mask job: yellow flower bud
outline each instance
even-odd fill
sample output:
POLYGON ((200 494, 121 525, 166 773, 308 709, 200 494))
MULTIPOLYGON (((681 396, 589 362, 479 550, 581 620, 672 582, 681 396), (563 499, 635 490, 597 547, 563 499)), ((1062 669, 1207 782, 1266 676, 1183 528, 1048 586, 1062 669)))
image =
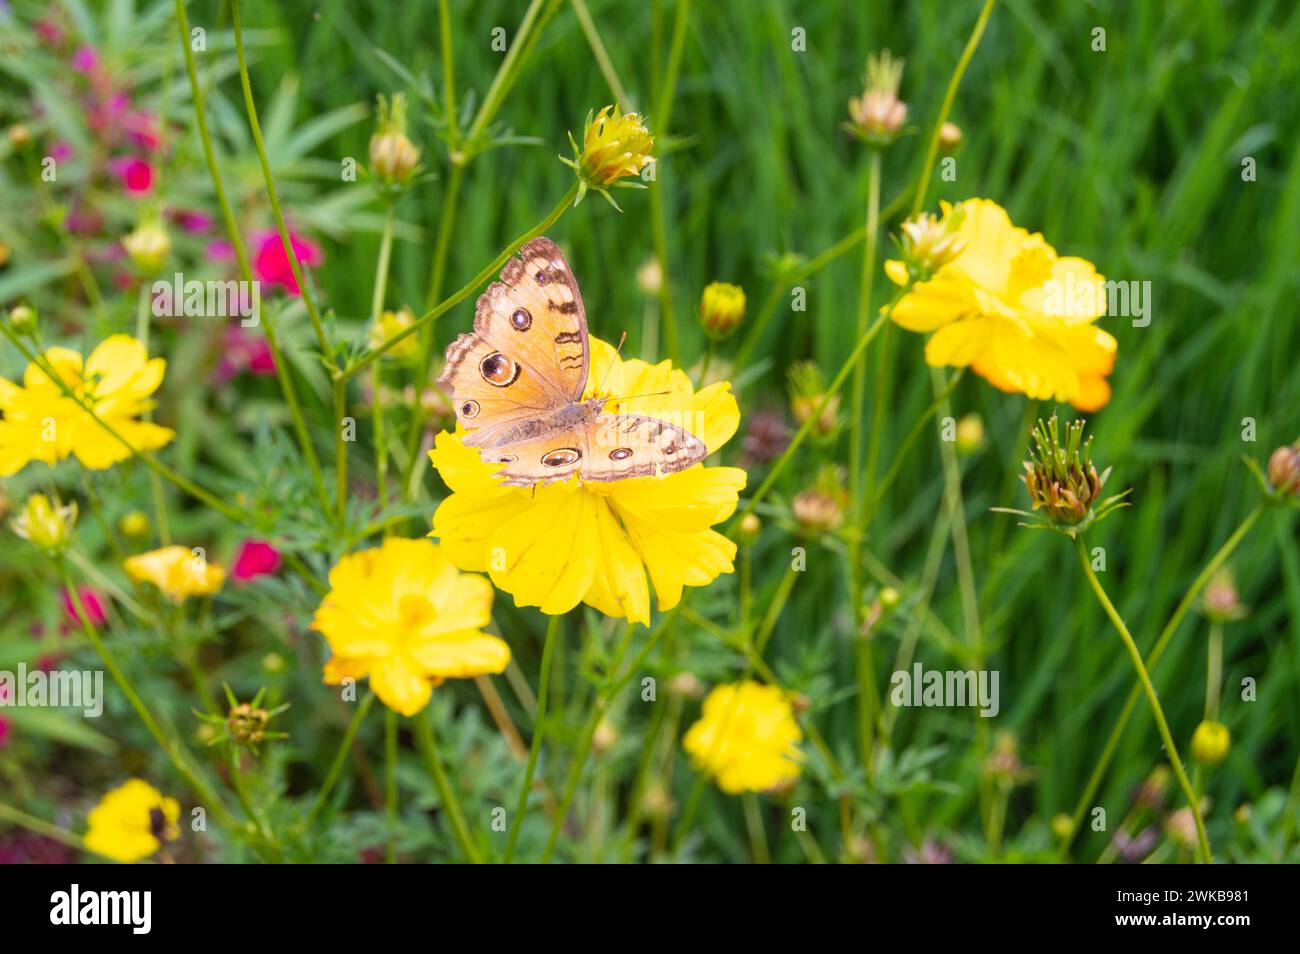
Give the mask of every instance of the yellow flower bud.
POLYGON ((654 161, 650 156, 655 141, 638 113, 623 114, 618 106, 605 106, 597 115, 588 114, 581 149, 569 136, 575 152, 575 159, 560 159, 577 173, 579 184, 576 202, 580 202, 589 188, 600 193, 618 209, 606 190, 624 178, 640 176, 654 161))
POLYGON ((610 750, 617 742, 620 734, 613 724, 606 719, 602 719, 597 726, 592 741, 592 749, 598 756, 610 750))
POLYGON ((739 530, 739 534, 742 540, 746 542, 751 542, 757 538, 761 530, 762 526, 760 518, 755 513, 748 513, 741 520, 739 530))
POLYGON ((14 532, 44 551, 57 553, 68 541, 77 516, 77 507, 75 502, 63 506, 57 498, 52 501, 43 494, 32 494, 27 499, 23 508, 10 524, 14 532))
POLYGON ((724 339, 732 334, 741 324, 745 316, 746 298, 743 289, 736 285, 722 282, 713 282, 706 286, 702 292, 699 308, 700 320, 707 334, 716 340, 724 339))
POLYGON ((136 510, 128 513, 119 520, 119 529, 122 534, 130 538, 139 539, 149 535, 151 524, 149 517, 142 511, 136 510))
POLYGON ((1200 723, 1194 732, 1191 743, 1191 751, 1194 758, 1205 765, 1217 765, 1227 756, 1230 746, 1230 733, 1226 726, 1219 722, 1206 720, 1200 723))
POLYGON ((141 272, 148 274, 156 274, 165 262, 171 250, 171 242, 167 232, 156 222, 144 222, 120 242, 132 261, 141 272))
POLYGON ((985 431, 982 419, 977 413, 971 413, 964 416, 957 422, 955 437, 956 448, 960 454, 966 455, 976 452, 983 446, 985 439, 985 431))
POLYGON ((1064 813, 1057 813, 1051 820, 1051 829, 1053 833, 1057 838, 1062 839, 1068 838, 1072 832, 1073 826, 1070 816, 1064 813))
POLYGON ((26 146, 31 140, 31 135, 28 127, 22 124, 16 124, 8 129, 8 138, 11 145, 16 149, 20 149, 26 146))

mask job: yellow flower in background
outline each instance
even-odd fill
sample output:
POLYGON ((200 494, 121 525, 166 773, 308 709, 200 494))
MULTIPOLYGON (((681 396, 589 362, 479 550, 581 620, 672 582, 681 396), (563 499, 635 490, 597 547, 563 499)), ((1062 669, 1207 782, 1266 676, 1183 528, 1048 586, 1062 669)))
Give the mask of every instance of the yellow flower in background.
MULTIPOLYGON (((464 445, 458 435, 442 432, 429 457, 453 493, 440 504, 433 517, 433 534, 460 569, 489 573, 496 588, 513 595, 518 606, 536 606, 548 614, 564 614, 582 601, 607 615, 649 625, 650 601, 647 575, 662 611, 678 604, 685 586, 703 586, 732 569, 736 545, 710 527, 732 516, 747 476, 741 468, 693 466, 669 475, 583 483, 577 478, 530 488, 502 486, 493 475, 499 466, 485 463, 476 449, 464 445)), ((689 429, 714 453, 736 433, 740 412, 728 382, 715 383, 696 392, 687 376, 666 360, 654 366, 640 360, 622 360, 607 342, 591 338, 591 369, 583 399, 611 395, 605 412, 660 416, 689 429), (619 395, 656 395, 617 401, 619 395)))
POLYGON ((325 667, 325 683, 340 684, 344 678, 369 678, 371 687, 385 705, 408 717, 426 707, 433 687, 447 678, 463 678, 503 672, 511 656, 506 642, 480 630, 490 622, 493 589, 484 577, 460 573, 442 549, 426 540, 388 539, 382 545, 343 557, 329 573, 330 590, 317 610, 310 627, 323 634, 334 654, 325 667))
POLYGON ((148 582, 160 589, 172 602, 179 603, 192 596, 213 594, 221 588, 226 574, 222 568, 207 561, 201 552, 197 553, 183 546, 174 545, 128 557, 123 565, 128 577, 136 582, 148 582))
MULTIPOLYGON (((404 307, 397 311, 384 311, 377 321, 373 323, 369 335, 368 344, 371 349, 378 349, 385 342, 415 323, 415 317, 409 308, 404 307)), ((415 356, 419 350, 419 336, 412 333, 382 354, 384 359, 404 360, 415 356)))
POLYGON ((712 282, 703 289, 699 306, 699 314, 701 322, 707 334, 716 340, 721 340, 731 335, 740 325, 745 317, 746 299, 744 291, 740 286, 723 282, 712 282))
MULTIPOLYGON (((83 466, 92 469, 106 469, 130 456, 130 451, 100 425, 34 362, 25 369, 22 386, 0 377, 0 476, 11 476, 34 460, 53 464, 74 454, 83 466)), ((137 418, 155 405, 150 398, 164 379, 165 359, 149 359, 144 345, 130 335, 118 334, 103 340, 84 361, 79 353, 59 346, 45 351, 44 358, 59 379, 137 450, 154 450, 168 443, 176 435, 172 430, 137 418)))
POLYGON ((150 275, 156 273, 166 261, 171 249, 171 241, 165 229, 156 220, 142 223, 137 228, 122 239, 121 243, 131 260, 141 272, 150 275))
POLYGON ((692 757, 696 768, 709 773, 724 792, 738 794, 747 791, 764 791, 797 778, 801 770, 802 752, 797 748, 803 736, 785 694, 777 687, 748 681, 714 688, 703 703, 701 718, 686 732, 682 746, 692 757))
POLYGON ((89 814, 85 845, 89 850, 121 862, 134 862, 147 857, 158 851, 164 841, 176 840, 179 836, 178 824, 180 809, 177 800, 164 796, 142 779, 131 779, 121 786, 106 793, 96 807, 89 814))
MULTIPOLYGON (((918 282, 893 310, 891 319, 910 332, 933 333, 925 349, 926 361, 933 366, 969 366, 1000 390, 1023 393, 1034 399, 1065 401, 1084 411, 1097 410, 1109 401, 1111 390, 1106 379, 1112 369, 1117 347, 1114 337, 1093 324, 1108 308, 1102 277, 1086 259, 1059 256, 1041 235, 1014 226, 1003 208, 990 200, 972 199, 953 207, 943 203, 943 222, 959 216, 954 232, 960 245, 959 254, 942 264, 932 276, 918 282)), ((908 266, 899 260, 886 263, 886 273, 898 285, 908 282, 908 266)))

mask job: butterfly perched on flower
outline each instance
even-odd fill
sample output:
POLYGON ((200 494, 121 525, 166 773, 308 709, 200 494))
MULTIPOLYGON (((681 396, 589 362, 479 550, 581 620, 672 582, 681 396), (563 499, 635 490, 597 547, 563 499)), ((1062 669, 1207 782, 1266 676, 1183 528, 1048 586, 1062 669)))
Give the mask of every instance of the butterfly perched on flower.
POLYGON ((457 420, 467 432, 463 443, 477 449, 485 462, 502 465, 496 476, 507 487, 545 484, 577 476, 586 481, 610 481, 675 473, 703 460, 708 452, 705 442, 683 426, 647 415, 604 412, 608 397, 582 398, 591 367, 591 349, 585 311, 578 285, 562 253, 553 241, 541 236, 524 245, 477 301, 473 332, 462 334, 448 346, 446 366, 437 383, 452 394, 457 420))

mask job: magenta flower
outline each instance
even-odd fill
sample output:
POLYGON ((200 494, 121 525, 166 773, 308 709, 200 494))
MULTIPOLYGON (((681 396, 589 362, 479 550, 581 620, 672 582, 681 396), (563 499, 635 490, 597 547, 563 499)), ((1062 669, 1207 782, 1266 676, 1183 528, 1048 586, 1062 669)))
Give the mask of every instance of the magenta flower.
POLYGON ((95 49, 88 45, 82 45, 75 50, 70 61, 73 69, 88 74, 96 70, 99 64, 99 58, 95 49))
MULTIPOLYGON (((87 618, 92 627, 99 628, 106 622, 107 618, 103 600, 97 591, 89 587, 84 587, 77 590, 87 618)), ((62 594, 62 601, 67 620, 70 625, 79 626, 80 620, 70 591, 65 589, 62 594)))
POLYGON ((214 381, 219 384, 224 384, 240 373, 247 372, 257 376, 275 375, 276 367, 269 345, 264 337, 250 334, 238 324, 227 327, 220 360, 214 373, 214 381))
POLYGON ((280 568, 282 560, 278 551, 269 542, 257 540, 246 540, 242 544, 233 566, 232 575, 238 581, 245 582, 260 576, 274 573, 280 568))
POLYGON ((152 166, 145 160, 137 157, 115 160, 112 166, 113 170, 119 177, 126 192, 136 196, 148 193, 152 188, 154 175, 152 166))
MULTIPOLYGON (((285 251, 278 232, 264 232, 254 237, 254 243, 257 247, 255 270, 259 278, 264 284, 282 286, 291 296, 299 296, 301 291, 293 273, 290 261, 285 251)), ((323 259, 320 249, 306 238, 290 233, 294 253, 303 269, 322 263, 323 259)))
POLYGON ((205 212, 198 210, 187 210, 183 209, 172 211, 172 217, 184 231, 193 234, 207 232, 213 227, 213 218, 205 212))

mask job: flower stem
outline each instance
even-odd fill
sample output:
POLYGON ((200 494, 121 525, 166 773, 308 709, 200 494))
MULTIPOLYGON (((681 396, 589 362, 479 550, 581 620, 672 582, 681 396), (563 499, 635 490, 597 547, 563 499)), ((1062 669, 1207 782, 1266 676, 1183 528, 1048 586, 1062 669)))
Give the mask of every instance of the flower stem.
POLYGON ((471 863, 482 864, 482 857, 469 832, 459 801, 447 776, 437 749, 437 745, 431 722, 432 716, 431 707, 426 707, 426 711, 416 714, 411 720, 417 745, 425 762, 426 768, 436 787, 444 810, 447 814, 456 840, 471 863))
POLYGON ((562 623, 562 616, 551 616, 547 627, 540 665, 537 705, 534 717, 531 743, 523 780, 502 863, 509 864, 513 858, 521 832, 545 730, 552 656, 562 623))
POLYGON ((238 823, 215 791, 190 764, 189 759, 180 742, 169 739, 139 694, 91 623, 66 562, 59 558, 59 567, 65 588, 69 594, 85 636, 98 653, 110 675, 127 698, 144 726, 173 764, 177 771, 203 803, 232 831, 240 830, 238 823))
POLYGON ((578 185, 576 181, 561 200, 541 222, 514 240, 497 256, 456 293, 441 302, 406 328, 390 337, 379 346, 342 371, 340 377, 347 379, 365 368, 403 340, 416 333, 471 295, 479 286, 492 277, 519 248, 551 227, 572 204, 577 195, 578 185))
POLYGON ((572 7, 603 76, 614 95, 623 112, 632 111, 632 102, 620 80, 584 0, 571 0, 572 7))
MULTIPOLYGON (((251 289, 254 277, 240 230, 224 188, 206 117, 205 96, 197 74, 184 0, 176 0, 176 10, 181 42, 185 56, 195 118, 214 190, 239 267, 242 280, 251 289)), ((292 416, 299 445, 311 471, 319 497, 328 511, 328 497, 319 460, 309 434, 288 366, 283 357, 271 319, 267 315, 258 317, 266 317, 265 332, 280 387, 292 416)))
POLYGON ((385 709, 385 765, 386 769, 385 792, 387 832, 386 863, 392 864, 395 860, 398 825, 398 791, 397 780, 398 734, 397 715, 392 709, 385 709))
MULTIPOLYGON (((653 242, 662 277, 659 290, 661 325, 666 355, 680 366, 678 334, 676 323, 668 258, 663 189, 662 171, 656 160, 656 177, 650 191, 653 242)), ((652 114, 661 139, 669 135, 674 95, 681 64, 686 30, 690 9, 690 0, 678 0, 667 60, 662 77, 662 82, 654 98, 652 114)))
MULTIPOLYGON (((1153 672, 1184 617, 1214 574, 1231 555, 1263 513, 1264 503, 1251 511, 1200 572, 1177 606, 1155 643, 1147 660, 1147 667, 1153 672)), ((1135 685, 1131 690, 1119 717, 1107 740, 1100 757, 1082 793, 1071 819, 1072 823, 1070 835, 1062 839, 1059 856, 1063 858, 1099 788, 1103 777, 1117 749, 1121 737, 1142 692, 1142 687, 1135 685)))
POLYGON ((916 190, 909 217, 918 214, 924 205, 929 185, 929 179, 937 159, 942 128, 949 115, 964 73, 978 46, 996 0, 985 0, 984 5, 951 77, 932 130, 923 166, 917 180, 916 190))
POLYGON ((738 528, 743 518, 753 512, 772 487, 819 420, 827 403, 839 390, 862 358, 870 344, 892 312, 894 304, 901 298, 904 288, 870 325, 836 375, 812 412, 773 466, 760 486, 750 497, 746 506, 739 514, 733 524, 733 528, 738 528))
POLYGON ((260 162, 268 199, 279 230, 283 247, 323 355, 333 359, 333 347, 326 333, 311 289, 305 279, 302 268, 298 260, 280 204, 256 111, 247 65, 243 41, 240 7, 240 0, 232 0, 231 9, 239 71, 250 127, 260 162))
MULTIPOLYGON (((568 773, 561 801, 557 809, 549 836, 540 859, 543 864, 549 861, 582 777, 595 733, 613 695, 625 680, 615 678, 628 652, 635 628, 635 623, 627 622, 624 635, 608 669, 608 680, 605 686, 597 691, 597 696, 587 720, 581 731, 577 748, 568 773)), ((635 671, 636 662, 628 671, 635 671)))
POLYGON ((353 741, 364 718, 374 701, 374 693, 368 690, 358 706, 344 733, 321 788, 305 820, 304 827, 309 827, 323 809, 328 797, 339 777, 353 741))
MULTIPOLYGON (((385 436, 383 404, 381 394, 382 376, 380 363, 376 362, 371 369, 371 399, 377 494, 381 510, 387 506, 387 482, 388 456, 385 436)), ((377 326, 383 311, 383 306, 387 285, 395 220, 394 204, 390 199, 386 204, 385 219, 377 262, 371 310, 371 319, 377 326)))
POLYGON ((1173 739, 1155 689, 1141 655, 1126 625, 1109 598, 1092 568, 1086 548, 1081 537, 1076 537, 1075 544, 1081 565, 1096 596, 1123 641, 1137 672, 1142 688, 1146 695, 1170 761, 1188 802, 1196 827, 1202 862, 1209 864, 1213 860, 1197 797, 1187 776, 1173 739))
POLYGON ((347 494, 348 488, 348 462, 345 436, 343 424, 347 409, 346 402, 347 380, 340 375, 334 377, 334 399, 336 438, 337 517, 340 528, 346 527, 347 494))
MULTIPOLYGON (((870 640, 858 632, 862 618, 862 586, 861 549, 864 543, 866 510, 863 489, 864 476, 863 457, 863 415, 865 402, 866 374, 865 362, 859 361, 854 369, 852 382, 849 439, 851 522, 853 529, 849 543, 849 576, 850 610, 856 641, 856 673, 858 685, 859 749, 863 767, 869 773, 873 743, 872 734, 876 695, 873 663, 870 640)), ((856 337, 861 339, 868 329, 876 265, 879 218, 881 163, 880 151, 872 149, 869 164, 865 243, 862 265, 856 331, 856 337)), ((879 433, 873 428, 871 436, 874 457, 879 441, 879 433)))
POLYGON ((1216 621, 1211 624, 1207 650, 1207 676, 1205 710, 1205 721, 1217 721, 1220 705, 1223 658, 1223 624, 1216 621))

